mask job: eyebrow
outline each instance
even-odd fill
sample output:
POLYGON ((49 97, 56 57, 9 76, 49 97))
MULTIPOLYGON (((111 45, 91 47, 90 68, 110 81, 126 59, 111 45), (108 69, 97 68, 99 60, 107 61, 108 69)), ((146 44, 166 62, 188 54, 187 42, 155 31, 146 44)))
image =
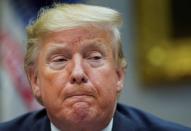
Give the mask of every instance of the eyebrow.
POLYGON ((62 51, 63 53, 63 51, 68 52, 69 49, 66 47, 66 43, 58 44, 60 43, 55 43, 51 45, 52 46, 48 48, 47 54, 48 58, 51 54, 57 53, 62 51))
POLYGON ((91 41, 87 41, 86 43, 88 44, 85 44, 85 45, 81 47, 81 52, 87 52, 87 51, 95 49, 96 50, 102 50, 100 51, 104 52, 108 51, 108 49, 106 45, 103 41, 95 41, 95 38, 93 42, 93 40, 91 41))

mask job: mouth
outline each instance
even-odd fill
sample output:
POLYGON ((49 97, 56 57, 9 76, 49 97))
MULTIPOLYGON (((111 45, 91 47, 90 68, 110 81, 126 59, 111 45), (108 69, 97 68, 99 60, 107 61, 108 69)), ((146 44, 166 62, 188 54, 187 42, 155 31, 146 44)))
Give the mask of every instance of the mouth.
POLYGON ((74 88, 71 87, 69 90, 65 90, 64 95, 63 93, 64 99, 65 100, 74 102, 78 102, 82 101, 80 102, 86 101, 84 102, 90 101, 88 102, 92 101, 92 100, 97 98, 97 91, 93 88, 89 87, 89 88, 84 87, 74 88))
POLYGON ((69 95, 64 99, 73 98, 77 98, 75 99, 79 98, 78 99, 82 98, 95 97, 93 95, 85 94, 72 94, 74 95, 69 95))
POLYGON ((94 96, 85 94, 78 94, 76 95, 71 95, 67 97, 66 97, 65 101, 69 102, 71 104, 76 104, 79 103, 77 104, 82 103, 87 103, 85 104, 89 103, 89 104, 93 102, 95 100, 94 96))
POLYGON ((78 93, 73 93, 69 94, 64 98, 67 99, 75 99, 82 100, 88 98, 94 98, 95 96, 91 93, 86 93, 82 92, 84 93, 80 92, 76 92, 78 93))

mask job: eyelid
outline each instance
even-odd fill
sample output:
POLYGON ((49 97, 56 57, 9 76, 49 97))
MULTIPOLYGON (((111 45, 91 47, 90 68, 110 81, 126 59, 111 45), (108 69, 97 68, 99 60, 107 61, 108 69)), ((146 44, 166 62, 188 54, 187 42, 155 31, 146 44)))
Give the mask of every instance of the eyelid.
POLYGON ((93 55, 98 55, 102 56, 102 53, 101 53, 97 51, 93 51, 87 54, 90 56, 93 55))
POLYGON ((66 55, 60 54, 56 54, 54 55, 53 55, 49 57, 47 62, 49 63, 53 63, 56 62, 54 63, 59 62, 64 62, 68 60, 68 57, 64 56, 66 55))
POLYGON ((68 58, 63 55, 54 55, 50 57, 48 61, 48 63, 49 67, 55 70, 57 70, 64 69, 67 63, 68 63, 68 59, 70 58, 68 58))
POLYGON ((100 51, 88 51, 85 55, 85 57, 89 58, 88 57, 100 56, 100 57, 104 56, 102 52, 100 51))
POLYGON ((63 55, 55 55, 57 56, 53 56, 51 59, 54 61, 56 59, 68 59, 63 55))

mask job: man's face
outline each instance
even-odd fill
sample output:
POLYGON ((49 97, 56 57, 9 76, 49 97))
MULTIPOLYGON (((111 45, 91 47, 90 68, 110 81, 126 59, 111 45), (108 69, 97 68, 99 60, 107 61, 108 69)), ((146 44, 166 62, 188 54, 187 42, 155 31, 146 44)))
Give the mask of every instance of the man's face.
POLYGON ((114 60, 112 48, 111 33, 100 28, 90 27, 83 28, 79 28, 56 32, 45 35, 42 40, 40 48, 40 52, 37 59, 37 74, 31 76, 31 82, 33 91, 36 95, 41 97, 43 104, 47 110, 49 117, 53 122, 55 124, 60 127, 65 124, 70 125, 75 124, 86 125, 90 124, 100 126, 106 126, 112 117, 115 107, 118 93, 121 91, 124 73, 122 69, 117 69, 117 67, 114 60))

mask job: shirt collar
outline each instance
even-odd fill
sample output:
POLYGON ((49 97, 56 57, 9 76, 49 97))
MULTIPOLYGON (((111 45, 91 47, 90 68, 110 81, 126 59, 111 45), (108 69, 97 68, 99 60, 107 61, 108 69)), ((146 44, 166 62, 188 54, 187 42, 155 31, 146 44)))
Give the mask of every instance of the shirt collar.
MULTIPOLYGON (((102 130, 103 131, 112 131, 113 123, 113 117, 110 122, 107 126, 107 127, 102 130)), ((59 129, 55 127, 53 123, 51 123, 51 131, 61 131, 59 129)))
POLYGON ((107 126, 107 127, 102 130, 103 131, 112 131, 113 123, 113 117, 110 122, 107 126))

